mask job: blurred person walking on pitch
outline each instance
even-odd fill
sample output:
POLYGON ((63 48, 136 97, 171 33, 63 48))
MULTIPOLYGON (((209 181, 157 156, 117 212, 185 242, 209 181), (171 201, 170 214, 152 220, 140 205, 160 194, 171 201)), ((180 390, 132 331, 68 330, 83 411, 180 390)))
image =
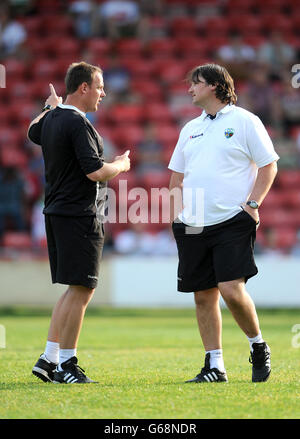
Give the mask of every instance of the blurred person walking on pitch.
POLYGON ((228 381, 223 359, 222 344, 222 320, 219 300, 221 295, 238 324, 249 340, 253 382, 266 381, 270 374, 270 350, 262 336, 254 303, 245 288, 246 281, 258 272, 254 259, 253 250, 259 219, 259 209, 272 184, 277 172, 277 155, 265 127, 257 116, 235 105, 237 98, 235 93, 233 80, 225 68, 215 64, 207 64, 193 68, 188 77, 193 103, 203 109, 202 114, 189 122, 183 127, 169 164, 171 170, 170 189, 181 188, 183 209, 179 213, 174 211, 172 227, 178 250, 179 261, 178 268, 178 290, 182 292, 194 292, 197 321, 204 348, 206 353, 204 366, 198 375, 187 382, 224 382, 228 381), (196 191, 200 188, 204 191, 201 206, 197 205, 196 191))
POLYGON ((87 383, 94 382, 84 374, 84 370, 79 367, 77 357, 77 344, 86 308, 93 295, 98 282, 99 265, 104 242, 103 213, 106 196, 106 182, 119 174, 130 169, 129 151, 115 158, 112 163, 104 163, 102 139, 87 118, 85 113, 97 111, 98 105, 105 96, 102 69, 83 62, 71 64, 65 78, 67 100, 62 104, 62 98, 57 96, 54 87, 50 84, 51 93, 41 114, 31 122, 28 131, 29 139, 42 146, 45 168, 46 183, 44 212, 52 282, 69 285, 67 289, 53 309, 45 350, 33 368, 32 373, 46 382, 63 383, 87 383))

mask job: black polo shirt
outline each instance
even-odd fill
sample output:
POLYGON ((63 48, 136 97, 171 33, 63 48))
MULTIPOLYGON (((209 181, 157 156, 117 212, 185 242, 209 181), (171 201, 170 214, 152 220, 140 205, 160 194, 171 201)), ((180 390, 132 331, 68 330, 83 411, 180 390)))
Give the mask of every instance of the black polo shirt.
POLYGON ((85 216, 96 215, 98 209, 100 210, 105 199, 106 182, 93 182, 85 176, 103 167, 103 141, 88 119, 75 110, 57 107, 50 111, 30 128, 28 135, 33 142, 42 146, 43 155, 45 164, 45 175, 46 181, 44 214, 71 216, 85 216))

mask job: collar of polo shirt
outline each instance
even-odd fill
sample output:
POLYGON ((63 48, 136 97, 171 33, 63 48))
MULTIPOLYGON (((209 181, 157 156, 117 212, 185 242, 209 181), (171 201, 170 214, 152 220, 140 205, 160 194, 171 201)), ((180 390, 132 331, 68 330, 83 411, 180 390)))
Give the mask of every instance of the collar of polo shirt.
MULTIPOLYGON (((236 106, 232 104, 228 104, 216 113, 216 118, 220 115, 218 114, 224 113, 224 114, 232 110, 232 109, 236 106)), ((201 120, 204 120, 208 115, 205 111, 204 109, 200 116, 201 120)))
POLYGON ((86 117, 86 114, 82 111, 76 107, 72 105, 58 104, 58 108, 59 107, 63 109, 70 109, 74 110, 78 112, 83 116, 86 117))

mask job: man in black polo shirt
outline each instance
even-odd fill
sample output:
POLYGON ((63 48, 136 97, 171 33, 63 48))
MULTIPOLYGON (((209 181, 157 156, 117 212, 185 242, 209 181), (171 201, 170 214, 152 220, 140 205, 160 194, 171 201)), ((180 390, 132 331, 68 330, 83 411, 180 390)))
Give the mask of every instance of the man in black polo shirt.
POLYGON ((119 174, 130 169, 129 151, 118 157, 111 163, 104 163, 102 139, 86 117, 84 113, 97 111, 98 105, 105 95, 102 70, 98 67, 83 62, 72 64, 68 69, 65 80, 67 97, 63 105, 62 98, 57 96, 54 87, 50 84, 51 93, 41 114, 31 122, 27 135, 33 142, 42 146, 45 168, 46 183, 44 212, 52 282, 68 285, 67 291, 60 298, 53 311, 45 350, 33 368, 33 374, 46 382, 65 383, 85 383, 94 382, 85 375, 77 363, 77 344, 85 311, 97 285, 99 266, 104 240, 104 232, 101 214, 104 206, 106 191, 106 182, 119 174))

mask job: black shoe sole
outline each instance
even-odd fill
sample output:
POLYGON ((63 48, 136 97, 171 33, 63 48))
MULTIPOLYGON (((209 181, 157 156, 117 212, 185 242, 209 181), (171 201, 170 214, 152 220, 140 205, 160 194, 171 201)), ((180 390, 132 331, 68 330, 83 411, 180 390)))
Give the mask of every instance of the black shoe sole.
POLYGON ((260 379, 253 379, 252 377, 252 382, 265 382, 269 379, 271 372, 271 370, 266 376, 260 379))
POLYGON ((33 375, 40 379, 44 382, 54 382, 49 378, 48 373, 39 368, 34 368, 32 371, 33 375))

